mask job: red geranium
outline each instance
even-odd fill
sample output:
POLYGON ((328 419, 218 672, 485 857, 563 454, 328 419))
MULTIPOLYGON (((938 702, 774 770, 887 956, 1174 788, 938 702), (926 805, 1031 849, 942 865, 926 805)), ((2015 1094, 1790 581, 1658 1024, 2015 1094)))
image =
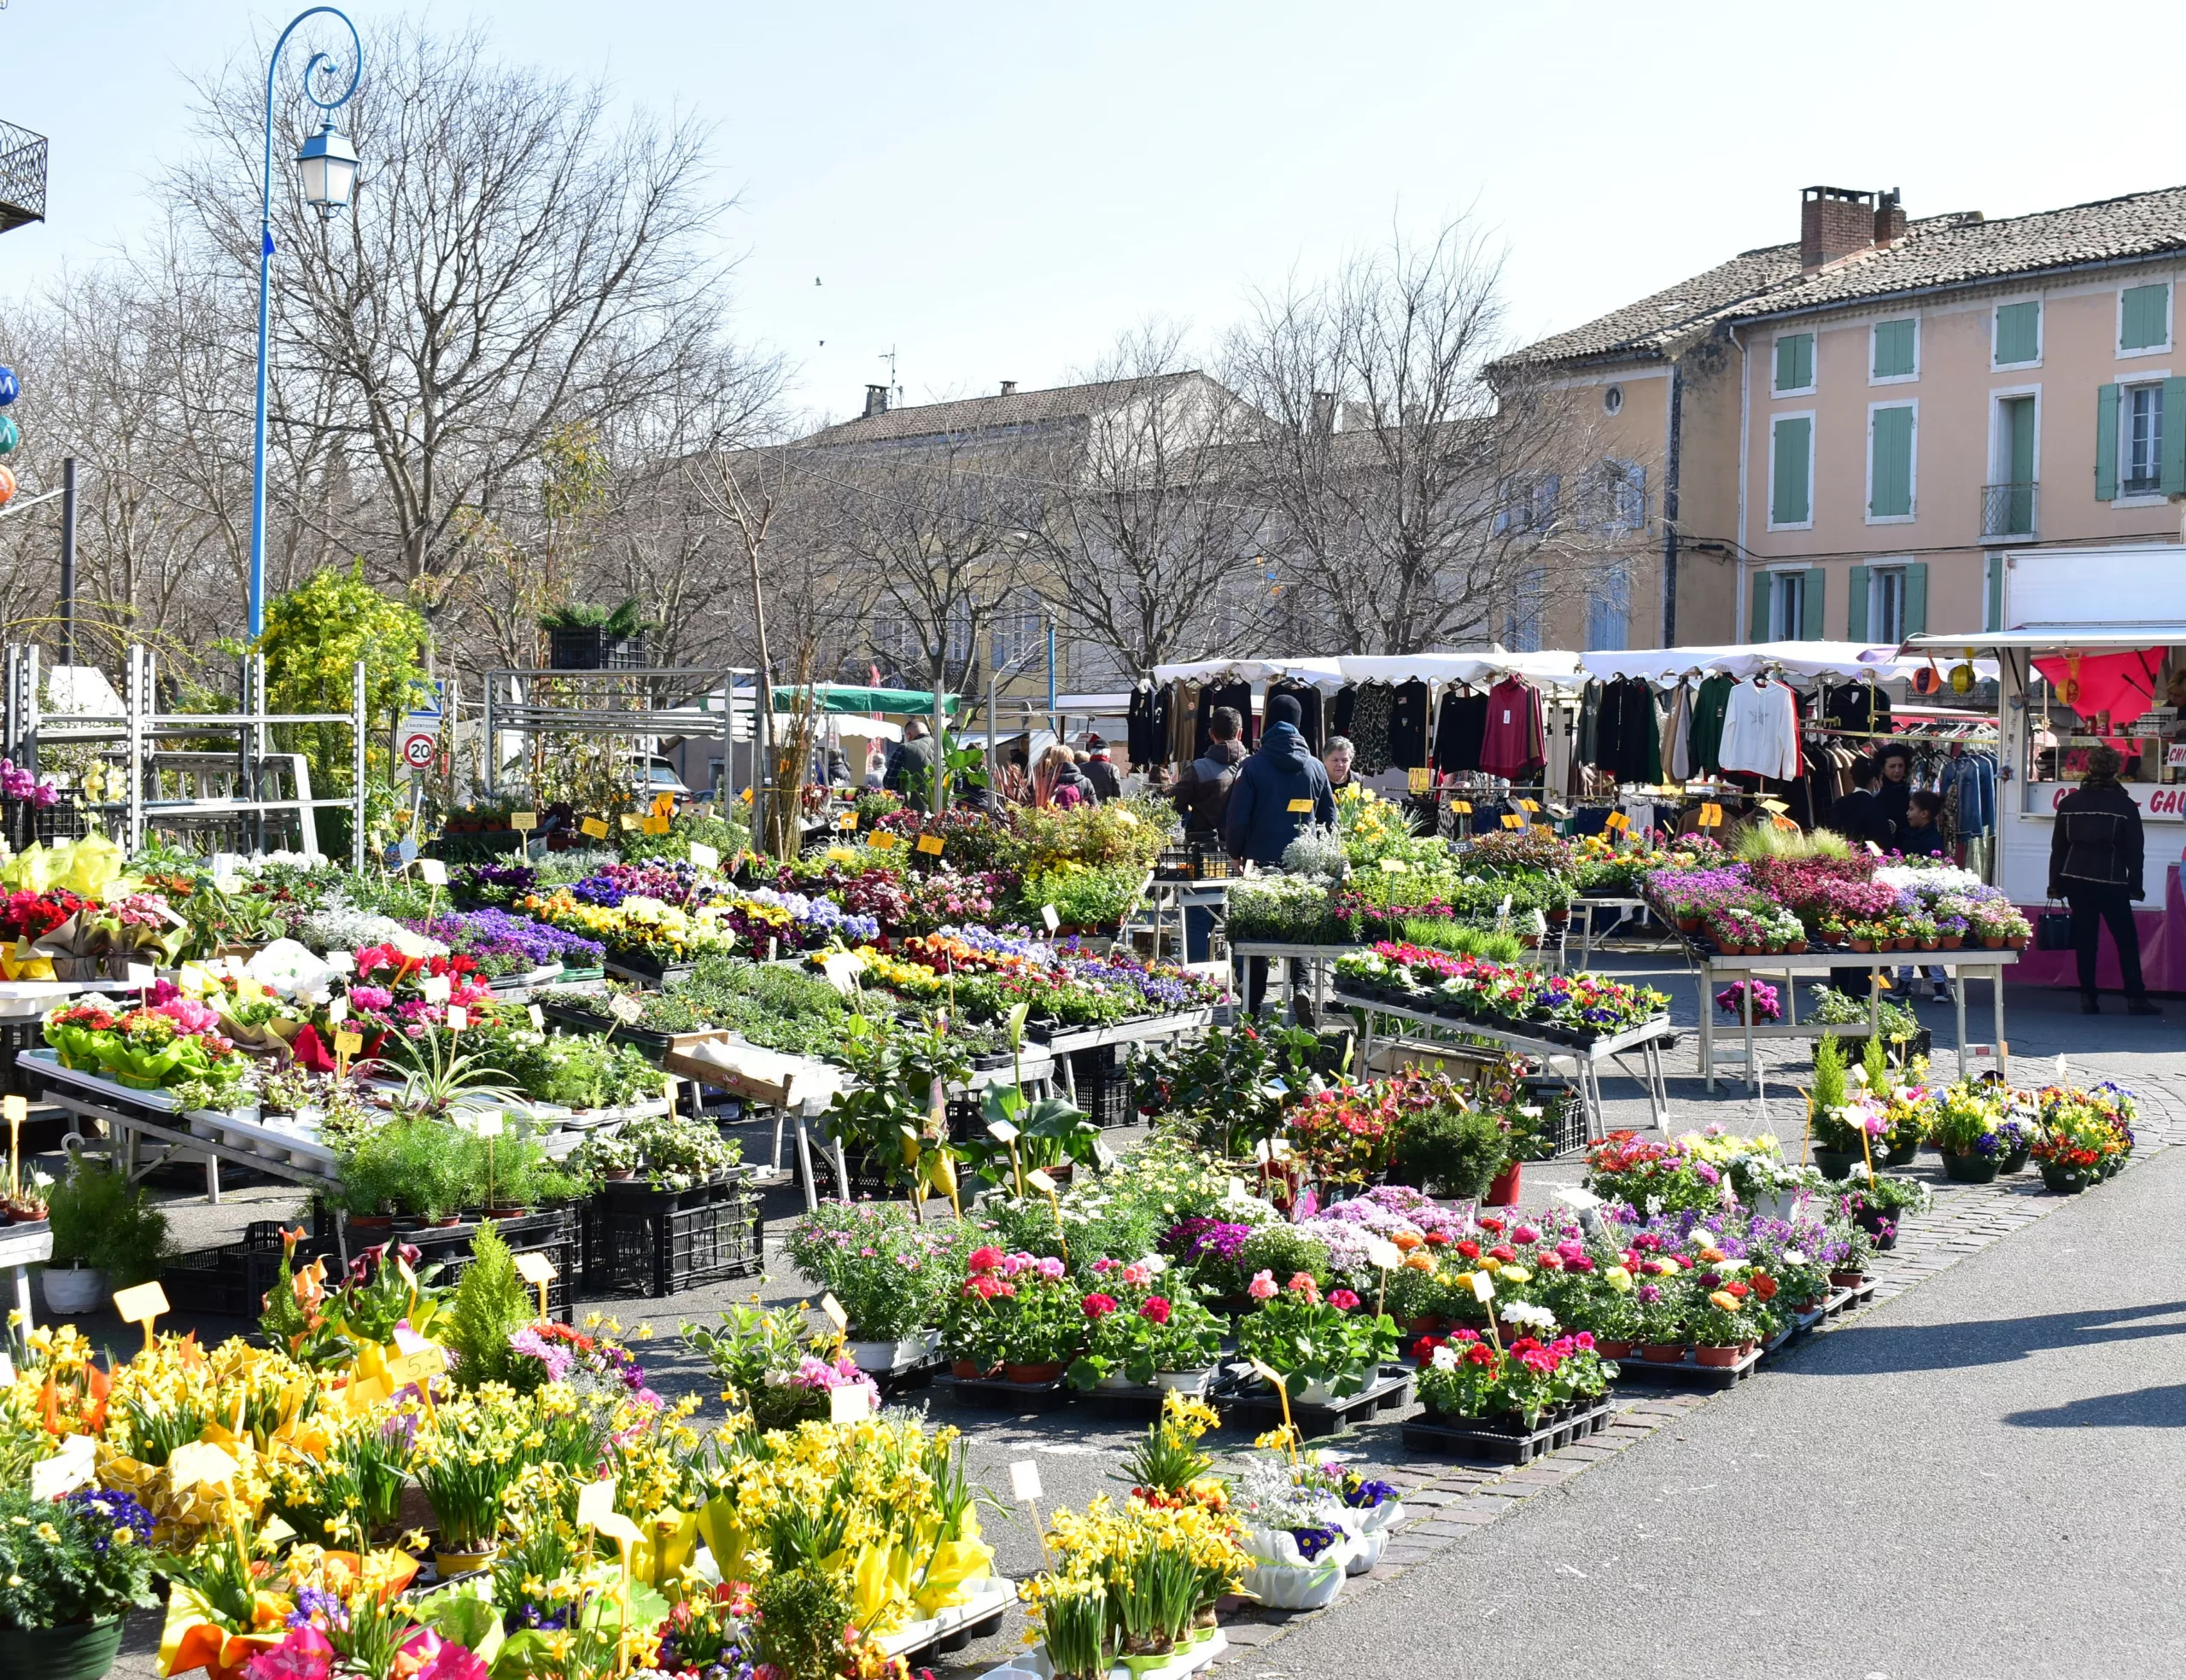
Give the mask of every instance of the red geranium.
POLYGON ((1158 1296, 1150 1296, 1139 1308, 1139 1315, 1156 1325, 1166 1325, 1172 1315, 1172 1304, 1166 1298, 1158 1296))
POLYGON ((1096 1321, 1117 1310, 1118 1304, 1114 1298, 1103 1293, 1096 1292, 1086 1296, 1082 1302, 1082 1309, 1087 1319, 1096 1321))

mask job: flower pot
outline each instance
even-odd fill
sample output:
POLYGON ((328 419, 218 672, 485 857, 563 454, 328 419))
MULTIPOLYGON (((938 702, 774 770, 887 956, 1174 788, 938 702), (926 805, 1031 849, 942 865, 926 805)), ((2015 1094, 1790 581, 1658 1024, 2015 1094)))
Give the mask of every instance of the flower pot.
POLYGON ((1695 1362, 1699 1366, 1714 1368, 1727 1368, 1736 1365, 1744 1354, 1745 1349, 1741 1345, 1697 1345, 1694 1350, 1695 1362))
POLYGON ((1999 1174, 2000 1158, 1995 1155, 1955 1154, 1945 1152, 1943 1158, 1946 1177, 1952 1181, 1979 1184, 1992 1182, 1999 1174))
POLYGON ((974 1361, 964 1358, 958 1358, 952 1361, 950 1368, 952 1376, 961 1380, 979 1380, 988 1374, 982 1371, 974 1361))
POLYGON ((443 1580, 458 1574, 468 1573, 486 1568, 498 1555, 498 1547, 488 1547, 476 1552, 444 1552, 436 1549, 434 1553, 435 1567, 443 1580))
POLYGON ((2024 1170, 2031 1157, 2031 1142, 2012 1151, 2004 1156, 1998 1167, 1999 1175, 2014 1175, 2024 1170))
POLYGON ((2054 1193, 2075 1194, 2084 1191, 2094 1181, 2093 1176, 2083 1170, 2046 1161, 2040 1164, 2040 1173, 2045 1189, 2054 1193))
POLYGON ((1873 942, 1871 939, 1855 936, 1849 940, 1850 949, 1856 953, 1870 953, 1873 948, 1873 942))
POLYGON ((623 1169, 606 1171, 604 1175, 605 1179, 609 1181, 626 1181, 634 1179, 637 1175, 634 1169, 623 1169))
POLYGON ((106 1295, 104 1273, 95 1268, 49 1268, 42 1274, 42 1286, 49 1311, 57 1315, 79 1314, 95 1310, 106 1295))
POLYGON ((1826 1177, 1834 1180, 1842 1180, 1849 1177, 1856 1168, 1862 1164, 1863 1157, 1856 1153, 1817 1148, 1814 1153, 1815 1163, 1826 1177))
POLYGON ((1252 1561, 1241 1576, 1240 1589, 1267 1607, 1289 1610, 1323 1609, 1336 1600, 1346 1578, 1346 1566, 1352 1542, 1346 1540, 1322 1552, 1309 1563, 1299 1553, 1295 1540, 1286 1530, 1248 1529, 1238 1543, 1252 1561))
POLYGON ((1656 1364, 1672 1364, 1683 1362, 1686 1352, 1686 1344, 1645 1344, 1641 1345, 1641 1356, 1645 1362, 1656 1364))
POLYGON ((1604 1359, 1613 1361, 1628 1358, 1638 1344, 1630 1340, 1615 1340, 1598 1339, 1595 1344, 1595 1350, 1604 1359))
POLYGON ((118 1617, 45 1629, 0 1629, 0 1676, 26 1680, 97 1680, 109 1671, 118 1657, 123 1633, 123 1620, 118 1617))
POLYGON ((348 1228, 353 1233, 367 1238, 377 1239, 392 1234, 395 1221, 393 1216, 371 1215, 365 1216, 349 1215, 348 1221, 348 1228))
POLYGON ((845 1347, 859 1369, 871 1374, 885 1375, 917 1362, 930 1350, 931 1338, 923 1333, 891 1340, 848 1340, 845 1347))
POLYGON ((1883 1164, 1891 1167, 1900 1167, 1913 1164, 1923 1141, 1916 1132, 1902 1140, 1892 1140, 1883 1158, 1883 1164))
POLYGON ((2002 948, 2006 943, 2005 938, 1999 936, 1984 936, 1981 942, 1984 948, 1992 949, 2002 948))
POLYGON ((1156 1372, 1154 1385, 1161 1390, 1172 1390, 1189 1396, 1198 1396, 1203 1394, 1213 1374, 1212 1367, 1199 1369, 1172 1372, 1156 1372))
POLYGON ((1681 916, 1675 919, 1675 926, 1680 934, 1689 934, 1698 931, 1701 925, 1700 919, 1693 916, 1681 916))
POLYGON ((1961 948, 1963 938, 1962 935, 1946 935, 1942 937, 1940 942, 1942 949, 1955 950, 1961 948))
POLYGON ((1485 1205, 1501 1207, 1517 1206, 1522 1193, 1523 1162, 1513 1161, 1506 1164, 1495 1176, 1484 1199, 1485 1205))
POLYGON ((1918 941, 1918 948, 1926 951, 1933 951, 1940 948, 1940 940, 1937 938, 1923 938, 1918 941))
POLYGON ((1832 1270, 1829 1275, 1832 1286, 1856 1289, 1862 1286, 1865 1280, 1865 1273, 1858 1270, 1832 1270))
POLYGON ((1058 1361, 1028 1364, 1014 1364, 1004 1362, 1001 1368, 1004 1381, 1021 1385, 1046 1385, 1060 1380, 1064 1367, 1058 1361))
POLYGON ((1787 942, 1784 948, 1786 953, 1791 954, 1803 954, 1808 950, 1808 942, 1803 938, 1787 942))
POLYGON ((2025 935, 2014 935, 2010 936, 2008 942, 2014 950, 2025 950, 2029 943, 2029 937, 2025 935))

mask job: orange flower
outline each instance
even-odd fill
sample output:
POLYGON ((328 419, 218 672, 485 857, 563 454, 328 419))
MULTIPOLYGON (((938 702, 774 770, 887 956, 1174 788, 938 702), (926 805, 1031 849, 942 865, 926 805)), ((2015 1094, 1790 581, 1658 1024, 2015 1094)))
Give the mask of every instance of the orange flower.
POLYGON ((1409 1231, 1398 1234, 1391 1239, 1394 1245, 1407 1253, 1421 1245, 1424 1240, 1420 1234, 1409 1231))

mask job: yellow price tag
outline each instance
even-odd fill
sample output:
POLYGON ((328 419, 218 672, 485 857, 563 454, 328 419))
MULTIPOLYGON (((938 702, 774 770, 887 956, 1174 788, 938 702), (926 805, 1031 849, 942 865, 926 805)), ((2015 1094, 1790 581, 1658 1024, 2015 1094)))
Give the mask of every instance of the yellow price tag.
POLYGON ((145 1322, 169 1311, 169 1304, 161 1283, 154 1281, 115 1292, 113 1299, 117 1315, 126 1322, 145 1322))
POLYGON ((1515 802, 1522 809, 1528 813, 1537 813, 1540 808, 1537 802, 1529 799, 1522 798, 1515 802))
POLYGON ((1629 818, 1622 811, 1612 811, 1605 819, 1605 827, 1618 831, 1628 830, 1629 826, 1629 818))
POLYGON ((512 814, 510 820, 511 828, 521 832, 529 832, 536 830, 539 822, 536 811, 519 811, 512 814))
POLYGON ((664 791, 655 795, 651 809, 654 814, 663 816, 672 816, 675 804, 675 796, 664 791))
POLYGON ((1408 790, 1414 794, 1424 793, 1430 790, 1433 785, 1433 772, 1426 767, 1413 767, 1408 772, 1408 790))
POLYGON ((1724 820, 1722 809, 1719 803, 1709 802, 1702 806, 1698 820, 1700 826, 1706 827, 1721 826, 1724 820))
POLYGON ((1500 820, 1501 826, 1506 830, 1520 830, 1526 826, 1525 818, 1522 815, 1512 814, 1505 814, 1500 820))
POLYGON ((530 1251, 517 1254, 513 1257, 514 1269, 524 1281, 538 1286, 551 1283, 558 1275, 556 1267, 544 1252, 530 1251))
POLYGON ((1310 798, 1300 798, 1289 801, 1287 808, 1289 814, 1310 814, 1314 808, 1314 802, 1310 798))
POLYGON ((916 849, 920 853, 937 856, 941 855, 944 850, 944 841, 941 836, 927 834, 919 837, 916 849))
POLYGON ((846 831, 856 829, 858 822, 858 815, 855 811, 845 811, 836 818, 836 825, 839 829, 846 831))
POLYGON ((335 1049, 337 1054, 354 1057, 361 1052, 363 1041, 361 1033, 354 1030, 336 1031, 335 1037, 335 1049))
POLYGON ((1470 801, 1459 799, 1451 801, 1451 808, 1452 812, 1459 814, 1470 815, 1473 812, 1473 807, 1470 801))
POLYGON ((819 1304, 823 1314, 834 1327, 839 1335, 846 1332, 848 1322, 847 1312, 831 1292, 823 1294, 819 1304))
POLYGON ((624 813, 620 814, 618 819, 621 828, 625 831, 638 831, 641 825, 641 820, 636 814, 624 813))
POLYGON ((643 818, 640 826, 645 834, 658 836, 669 833, 672 826, 671 820, 665 815, 654 814, 643 818))
POLYGON ((1761 799, 1758 802, 1762 808, 1774 814, 1781 814, 1786 813, 1789 808, 1783 801, 1772 797, 1761 799))
POLYGON ((868 836, 868 843, 871 849, 885 850, 892 849, 897 843, 897 837, 892 831, 877 831, 868 836))
POLYGON ((587 837, 596 839, 605 839, 611 831, 605 820, 596 817, 586 817, 580 824, 581 832, 587 837))

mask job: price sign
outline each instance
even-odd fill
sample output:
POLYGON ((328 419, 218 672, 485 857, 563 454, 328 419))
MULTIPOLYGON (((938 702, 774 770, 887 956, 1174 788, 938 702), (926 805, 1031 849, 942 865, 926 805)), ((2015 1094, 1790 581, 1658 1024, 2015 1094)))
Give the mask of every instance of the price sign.
POLYGON ((621 828, 627 832, 639 831, 640 825, 640 818, 636 814, 624 813, 619 815, 618 820, 621 828))
POLYGON ((1386 1271, 1396 1269, 1403 1264, 1403 1252, 1391 1241, 1382 1238, 1373 1238, 1366 1243, 1365 1251, 1369 1262, 1379 1269, 1386 1271))
POLYGON ((418 984, 422 999, 428 1003, 447 1003, 452 993, 452 983, 449 977, 446 975, 420 977, 418 984))
POLYGON ((1621 832, 1629 829, 1629 818, 1621 811, 1611 811, 1605 819, 1605 827, 1621 832))
POLYGON ((1473 806, 1469 801, 1459 799, 1451 801, 1451 809, 1457 814, 1469 815, 1473 814, 1473 806))
POLYGON ((459 1123, 476 1135, 482 1139, 497 1138, 506 1134, 506 1113, 499 1109, 476 1110, 459 1118, 459 1123))
POLYGON ((142 1326, 148 1350, 153 1345, 156 1318, 169 1311, 169 1304, 160 1282, 155 1281, 114 1292, 114 1303, 117 1315, 126 1322, 137 1322, 142 1326))
POLYGON ((855 810, 846 810, 839 814, 836 820, 837 829, 846 831, 855 830, 858 824, 858 816, 855 810))
POLYGON ((1511 831, 1521 830, 1526 826, 1525 818, 1521 814, 1505 814, 1500 818, 1500 825, 1504 829, 1511 831))
POLYGON ((1043 1194, 1053 1196, 1056 1191, 1056 1185, 1043 1170, 1034 1170, 1026 1175, 1026 1183, 1043 1194))
POLYGON ((514 1269, 523 1280, 533 1285, 538 1292, 540 1315, 542 1321, 549 1317, 548 1286, 558 1275, 557 1269, 543 1252, 532 1251, 513 1256, 514 1269))
POLYGON ((894 833, 885 831, 876 831, 868 837, 868 844, 871 849, 883 850, 892 849, 897 843, 897 837, 894 833))
POLYGON ((361 1052, 363 1042, 362 1033, 353 1029, 336 1032, 335 1035, 335 1048, 337 1054, 345 1057, 354 1057, 361 1052))
POLYGON ((326 1008, 330 1025, 338 1026, 348 1019, 349 1005, 347 995, 330 998, 326 1008))
POLYGON ((1433 772, 1426 767, 1413 767, 1408 772, 1408 790, 1414 794, 1426 793, 1433 787, 1433 772))
POLYGON ((608 1012, 613 1018, 625 1025, 634 1025, 643 1016, 643 1006, 637 999, 625 994, 618 994, 608 999, 608 1012))
POLYGON ((468 1012, 464 1006, 450 1005, 446 1011, 446 1024, 452 1032, 461 1032, 469 1027, 468 1012))
POLYGON ((608 1536, 627 1549, 643 1537, 632 1520, 613 1508, 618 1484, 612 1479, 587 1483, 580 1491, 576 1515, 579 1525, 608 1536))
POLYGON ((1698 825, 1704 827, 1717 827, 1722 825, 1724 819, 1721 804, 1708 802, 1702 805, 1698 820, 1698 825))
POLYGON ((1883 855, 1881 849, 1878 843, 1870 840, 1863 843, 1867 850, 1872 855, 1878 857, 1883 855))
POLYGON ((1042 906, 1041 914, 1045 929, 1051 934, 1056 931, 1060 925, 1059 914, 1055 906, 1051 903, 1042 906))
POLYGON ((581 832, 588 838, 604 840, 608 837, 610 830, 605 820, 597 817, 587 817, 581 821, 580 827, 581 832))
POLYGON ((0 1118, 4 1118, 9 1124, 20 1124, 27 1119, 27 1100, 20 1095, 11 1095, 0 1099, 0 1118))
POLYGON ((1783 814, 1788 811, 1788 807, 1782 800, 1773 798, 1762 798, 1758 802, 1763 809, 1776 814, 1783 814))
POLYGON ((857 977, 864 970, 864 961, 853 952, 843 951, 831 954, 822 960, 821 967, 826 978, 842 995, 850 995, 856 991, 857 977))
POLYGON ((1394 858, 1385 858, 1380 860, 1380 867, 1382 872, 1393 874, 1402 874, 1410 872, 1408 866, 1403 860, 1394 858))
POLYGON ((354 953, 350 951, 336 951, 328 953, 324 961, 333 972, 346 974, 354 971, 355 965, 354 953))
POLYGON ((669 818, 658 815, 648 815, 643 819, 640 825, 643 832, 654 836, 664 835, 671 831, 672 823, 669 818))
POLYGON ((1538 803, 1533 800, 1522 798, 1515 802, 1523 810, 1529 814, 1537 813, 1540 808, 1538 803))
POLYGON ((1471 1289, 1476 1302, 1483 1304, 1491 1302, 1495 1295, 1492 1276, 1485 1271, 1471 1273, 1471 1289))
POLYGON ((656 794, 652 802, 651 810, 653 814, 665 817, 673 815, 675 796, 671 793, 663 791, 656 794))
POLYGON ((940 836, 927 834, 919 837, 916 849, 920 853, 935 856, 940 856, 944 850, 944 841, 940 836))
POLYGON ((1019 1129, 1011 1123, 1005 1120, 997 1120, 987 1123, 986 1129, 992 1138, 1006 1146, 1016 1140, 1020 1135, 1019 1129))
POLYGON ((872 1391, 862 1385, 834 1388, 829 1391, 831 1424, 841 1425, 858 1422, 871 1415, 872 1391))
POLYGON ((1043 1487, 1039 1467, 1035 1461, 1020 1461, 1011 1463, 1010 1469, 1013 1496, 1020 1502, 1037 1502, 1043 1497, 1043 1487))
POLYGON ((512 814, 510 820, 511 828, 519 832, 531 832, 538 828, 538 817, 535 811, 519 811, 512 814))
POLYGON ((147 989, 155 983, 156 977, 155 968, 150 965, 131 962, 126 965, 126 984, 134 988, 147 989))
POLYGON ((823 1314, 834 1327, 839 1335, 846 1333, 848 1321, 847 1313, 835 1296, 830 1292, 823 1294, 819 1305, 823 1314))
POLYGON ((527 1006, 527 1013, 529 1023, 534 1030, 543 1031, 544 1024, 543 1011, 536 1003, 527 1006))
POLYGON ((1314 802, 1310 797, 1289 800, 1287 808, 1288 813, 1294 814, 1310 814, 1314 808, 1314 802))
POLYGON ((721 856, 718 849, 711 845, 693 842, 689 846, 689 860, 695 868, 704 870, 716 870, 720 867, 721 856))
POLYGON ((446 863, 438 859, 418 858, 414 866, 419 878, 430 886, 445 886, 448 881, 446 863))

